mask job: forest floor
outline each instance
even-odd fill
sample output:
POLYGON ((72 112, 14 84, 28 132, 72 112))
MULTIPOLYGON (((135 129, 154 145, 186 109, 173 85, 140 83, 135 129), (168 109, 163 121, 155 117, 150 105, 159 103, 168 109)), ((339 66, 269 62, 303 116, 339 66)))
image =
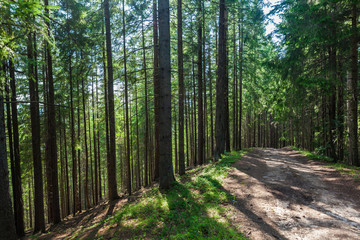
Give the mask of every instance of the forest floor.
POLYGON ((360 195, 359 182, 355 181, 352 176, 342 174, 337 170, 321 162, 309 160, 301 154, 288 148, 281 149, 255 149, 236 162, 224 182, 224 189, 234 197, 234 202, 230 204, 228 209, 233 212, 232 222, 236 225, 241 225, 240 230, 251 239, 360 239, 360 195))
POLYGON ((61 223, 49 229, 49 233, 27 237, 29 239, 218 239, 360 239, 360 183, 349 175, 344 174, 322 162, 310 160, 300 153, 289 148, 275 149, 253 149, 243 156, 244 152, 232 152, 221 161, 191 170, 167 193, 161 193, 156 187, 139 191, 130 198, 125 198, 109 203, 105 202, 77 216, 66 219, 61 223))

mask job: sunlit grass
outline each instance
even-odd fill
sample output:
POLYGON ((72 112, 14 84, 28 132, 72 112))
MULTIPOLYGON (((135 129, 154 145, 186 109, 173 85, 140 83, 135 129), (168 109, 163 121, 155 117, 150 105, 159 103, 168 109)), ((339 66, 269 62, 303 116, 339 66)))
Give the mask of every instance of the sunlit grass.
POLYGON ((192 178, 184 184, 174 183, 171 190, 165 193, 160 192, 158 188, 153 189, 144 196, 136 203, 130 203, 126 205, 103 223, 105 227, 116 228, 114 239, 127 237, 131 236, 132 239, 245 239, 245 237, 233 227, 226 216, 224 207, 220 204, 231 200, 231 195, 228 195, 222 188, 222 179, 227 176, 232 163, 240 159, 244 152, 232 152, 223 157, 221 161, 204 166, 201 171, 195 172, 195 169, 186 174, 192 178))

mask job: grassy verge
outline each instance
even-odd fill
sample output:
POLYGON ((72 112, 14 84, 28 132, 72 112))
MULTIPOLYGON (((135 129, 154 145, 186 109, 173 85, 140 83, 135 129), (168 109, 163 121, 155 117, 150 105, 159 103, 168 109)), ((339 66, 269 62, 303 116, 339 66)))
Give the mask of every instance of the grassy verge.
POLYGON ((321 155, 311 152, 294 147, 290 147, 294 150, 298 151, 309 159, 314 160, 322 161, 327 163, 326 166, 329 167, 333 168, 340 172, 340 173, 348 175, 355 179, 355 180, 360 182, 360 167, 352 166, 345 163, 338 163, 334 162, 332 158, 322 155, 321 155))
MULTIPOLYGON (((223 178, 227 176, 228 171, 232 163, 240 159, 244 152, 233 152, 223 157, 221 161, 213 163, 201 168, 201 170, 197 169, 188 172, 184 178, 189 179, 184 183, 174 183, 173 188, 169 191, 165 193, 161 193, 157 188, 153 189, 137 202, 128 204, 101 223, 101 227, 109 230, 109 235, 115 239, 224 239, 245 239, 245 237, 234 228, 228 220, 224 209, 221 204, 232 200, 231 196, 224 192, 221 186, 223 178), (111 228, 113 230, 110 235, 111 228)), ((97 239, 106 239, 110 236, 98 235, 97 239)))

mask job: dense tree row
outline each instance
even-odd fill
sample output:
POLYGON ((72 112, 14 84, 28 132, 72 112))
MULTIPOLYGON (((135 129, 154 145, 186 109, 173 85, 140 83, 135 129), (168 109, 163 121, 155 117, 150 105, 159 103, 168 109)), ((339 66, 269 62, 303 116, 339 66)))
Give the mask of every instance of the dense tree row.
POLYGON ((326 154, 336 160, 358 165, 357 104, 358 50, 357 1, 282 1, 272 11, 282 17, 277 33, 281 43, 276 44, 265 33, 264 3, 260 0, 224 0, 214 1, 186 0, 108 1, 61 0, 56 2, 45 0, 18 1, 2 0, 0 4, 1 17, 0 40, 1 81, 0 88, 0 183, 1 198, 0 233, 10 239, 24 235, 29 228, 34 232, 45 231, 45 223, 56 224, 69 215, 75 215, 97 204, 105 198, 113 201, 123 194, 131 195, 135 191, 159 181, 159 188, 167 189, 175 179, 174 173, 183 175, 187 169, 219 159, 224 152, 252 147, 278 147, 293 145, 326 154))

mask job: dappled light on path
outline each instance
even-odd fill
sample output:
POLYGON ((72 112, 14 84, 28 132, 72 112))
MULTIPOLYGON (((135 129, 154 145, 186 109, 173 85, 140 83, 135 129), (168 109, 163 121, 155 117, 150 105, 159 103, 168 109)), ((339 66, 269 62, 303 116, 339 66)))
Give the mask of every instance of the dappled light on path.
POLYGON ((349 191, 341 185, 345 183, 341 175, 332 169, 326 168, 322 164, 310 161, 295 151, 286 148, 284 149, 256 149, 242 158, 242 160, 235 163, 235 168, 231 170, 229 176, 225 181, 224 187, 230 194, 235 195, 233 215, 238 215, 234 221, 241 225, 240 229, 252 239, 360 239, 360 206, 358 202, 359 190, 349 191))

